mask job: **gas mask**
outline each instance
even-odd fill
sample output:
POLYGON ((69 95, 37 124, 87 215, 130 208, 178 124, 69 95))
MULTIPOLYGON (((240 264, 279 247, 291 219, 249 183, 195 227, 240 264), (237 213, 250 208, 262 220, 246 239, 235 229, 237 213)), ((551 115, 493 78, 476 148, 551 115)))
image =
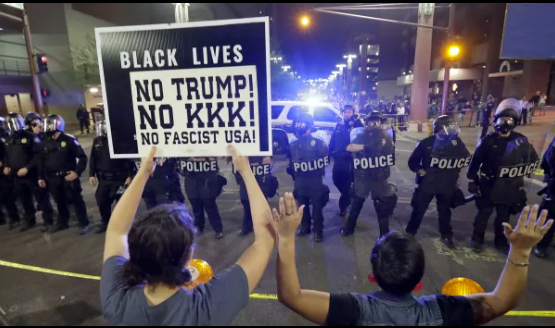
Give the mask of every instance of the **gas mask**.
POLYGON ((510 117, 499 117, 494 123, 495 131, 499 133, 503 133, 505 134, 511 131, 516 127, 516 123, 514 118, 510 117))
POLYGON ((294 128, 295 135, 298 137, 304 136, 310 129, 310 126, 305 122, 296 122, 294 128))

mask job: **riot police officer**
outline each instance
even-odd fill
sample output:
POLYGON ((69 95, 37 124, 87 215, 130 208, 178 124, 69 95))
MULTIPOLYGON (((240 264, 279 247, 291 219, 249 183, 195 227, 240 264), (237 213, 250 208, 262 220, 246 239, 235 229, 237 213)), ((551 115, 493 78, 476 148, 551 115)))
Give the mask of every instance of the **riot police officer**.
POLYGON ((352 162, 352 157, 351 153, 347 151, 347 147, 350 143, 350 131, 355 128, 363 127, 363 123, 355 114, 354 107, 350 105, 343 106, 343 121, 337 124, 331 138, 329 148, 330 153, 334 160, 333 171, 333 181, 341 195, 339 201, 339 212, 341 216, 345 216, 347 209, 351 202, 351 186, 353 181, 352 162))
MULTIPOLYGON (((147 182, 144 189, 142 197, 148 210, 160 205, 182 200, 175 197, 175 179, 178 179, 176 166, 177 160, 176 158, 156 158, 157 166, 158 166, 152 177, 147 182)), ((132 169, 133 173, 131 177, 140 169, 141 161, 139 160, 134 160, 134 168, 132 169)))
MULTIPOLYGON (((277 179, 271 175, 271 157, 249 157, 250 165, 256 180, 262 191, 267 198, 273 197, 277 190, 277 179)), ((243 224, 240 232, 240 236, 246 236, 253 232, 253 222, 249 199, 246 187, 243 179, 239 173, 235 171, 235 176, 237 183, 239 186, 239 191, 240 199, 244 209, 243 224)))
MULTIPOLYGON (((54 222, 54 212, 50 200, 50 196, 47 189, 43 188, 40 188, 36 182, 36 178, 35 176, 32 184, 33 194, 37 203, 37 211, 42 211, 43 225, 41 232, 48 232, 54 222)), ((42 120, 39 114, 30 111, 25 118, 26 131, 27 131, 37 137, 41 143, 42 143, 45 138, 45 134, 42 130, 42 120)), ((34 160, 38 160, 40 153, 35 154, 34 160)), ((42 145, 40 145, 40 149, 42 152, 42 145)))
POLYGON ((328 147, 325 142, 312 136, 311 132, 314 127, 313 117, 306 113, 301 113, 294 119, 293 126, 296 135, 292 140, 290 147, 290 165, 287 172, 292 175, 294 179, 294 195, 300 205, 305 205, 301 226, 297 234, 300 237, 306 236, 314 232, 314 241, 318 243, 323 242, 323 233, 324 223, 323 210, 329 199, 330 188, 322 182, 325 174, 325 168, 330 164, 328 147), (312 203, 312 216, 309 206, 312 203))
POLYGON ((448 248, 455 249, 451 224, 451 206, 454 195, 458 188, 457 184, 461 168, 469 166, 471 158, 470 154, 463 142, 458 136, 460 130, 451 117, 445 115, 437 118, 433 124, 434 135, 422 140, 414 150, 409 159, 408 165, 411 170, 417 174, 417 182, 418 186, 415 191, 411 202, 413 209, 411 217, 406 229, 409 234, 416 235, 430 203, 435 196, 437 200, 437 207, 439 218, 439 229, 441 236, 441 240, 448 248))
POLYGON ((185 191, 192 207, 195 220, 195 226, 197 227, 199 235, 202 234, 205 228, 205 211, 215 233, 215 237, 218 241, 224 238, 222 221, 216 201, 216 199, 222 192, 224 187, 227 183, 226 179, 219 174, 219 168, 216 158, 184 158, 178 159, 178 170, 185 178, 185 191))
POLYGON ((68 201, 73 204, 79 223, 79 234, 84 235, 88 233, 89 229, 89 220, 87 214, 87 208, 82 196, 82 189, 79 177, 86 169, 88 160, 86 155, 77 139, 71 135, 64 133, 65 125, 65 121, 61 116, 53 114, 48 116, 44 122, 44 129, 46 134, 46 138, 42 144, 43 151, 38 162, 39 172, 39 186, 42 188, 48 188, 57 205, 59 217, 58 224, 49 231, 53 233, 68 229, 70 216, 68 201))
POLYGON ((478 145, 469 167, 467 175, 469 180, 469 192, 481 195, 476 201, 478 212, 474 224, 474 231, 471 246, 474 251, 478 253, 483 251, 484 238, 489 218, 495 209, 498 213, 495 222, 495 245, 501 252, 509 252, 508 244, 504 234, 503 223, 509 222, 511 215, 518 214, 525 206, 527 199, 524 188, 524 177, 534 172, 538 165, 538 155, 526 137, 518 132, 513 131, 520 116, 521 108, 519 101, 515 99, 506 99, 499 104, 494 117, 495 132, 488 134, 478 145))
POLYGON ((7 123, 10 135, 7 139, 6 153, 4 161, 4 174, 12 179, 14 186, 14 193, 21 201, 25 212, 24 221, 20 230, 22 232, 32 229, 36 224, 36 211, 33 199, 33 191, 34 187, 37 183, 37 157, 34 155, 40 153, 40 140, 34 134, 24 130, 25 126, 23 117, 16 113, 10 113, 7 117, 7 123))
MULTIPOLYGON (((4 175, 2 170, 0 173, 0 225, 6 225, 5 213, 3 211, 3 207, 7 210, 9 218, 9 230, 12 230, 16 228, 20 225, 20 219, 17 208, 15 204, 15 198, 13 192, 13 182, 8 176, 4 175)), ((6 122, 4 118, 0 117, 0 168, 3 168, 6 153, 6 149, 8 141, 8 136, 6 122)))
POLYGON ((371 195, 377 215, 381 237, 389 232, 389 219, 392 215, 397 203, 396 187, 388 181, 390 174, 391 166, 395 166, 395 146, 393 136, 386 131, 383 126, 383 117, 380 112, 374 111, 366 118, 366 127, 354 129, 351 133, 351 143, 346 149, 353 154, 354 188, 351 210, 347 222, 341 232, 342 236, 348 236, 354 233, 357 221, 366 198, 371 195))
MULTIPOLYGON (((548 210, 550 219, 555 213, 555 138, 551 143, 550 147, 545 152, 541 165, 541 169, 543 169, 545 174, 544 181, 547 182, 547 186, 543 190, 544 195, 540 209, 539 211, 548 210)), ((540 243, 536 247, 534 252, 535 256, 542 259, 548 257, 547 250, 552 242, 555 234, 555 227, 551 227, 540 243)))
POLYGON ((95 128, 97 136, 94 140, 91 151, 89 169, 89 182, 94 187, 98 186, 95 195, 101 218, 101 224, 97 227, 96 232, 98 234, 104 233, 107 229, 111 213, 112 205, 116 200, 118 190, 125 185, 127 179, 130 173, 129 161, 122 159, 111 159, 110 154, 106 127, 106 123, 103 118, 99 118, 95 124, 95 128))
POLYGON ((487 100, 482 111, 482 119, 481 117, 482 130, 481 134, 480 139, 483 139, 487 134, 489 128, 491 116, 495 106, 495 101, 492 95, 488 95, 487 100))

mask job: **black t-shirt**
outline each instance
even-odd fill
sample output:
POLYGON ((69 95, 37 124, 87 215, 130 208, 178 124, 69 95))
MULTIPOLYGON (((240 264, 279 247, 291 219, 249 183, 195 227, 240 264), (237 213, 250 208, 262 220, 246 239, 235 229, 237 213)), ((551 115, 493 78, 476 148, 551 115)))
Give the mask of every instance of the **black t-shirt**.
MULTIPOLYGON (((356 326, 360 320, 361 312, 360 306, 356 298, 351 294, 332 294, 330 298, 330 304, 327 322, 327 326, 356 326)), ((437 299, 443 319, 444 326, 474 326, 474 313, 470 302, 464 297, 455 297, 443 295, 436 295, 437 299)))

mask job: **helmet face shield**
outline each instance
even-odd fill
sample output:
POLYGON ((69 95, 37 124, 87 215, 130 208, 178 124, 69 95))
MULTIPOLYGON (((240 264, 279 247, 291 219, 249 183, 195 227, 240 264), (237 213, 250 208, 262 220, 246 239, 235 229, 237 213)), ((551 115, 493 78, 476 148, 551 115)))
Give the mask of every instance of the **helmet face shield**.
POLYGON ((95 125, 96 135, 99 137, 103 137, 107 136, 107 131, 106 122, 102 120, 98 121, 97 121, 95 125))
POLYGON ((451 123, 449 124, 443 125, 440 130, 436 133, 436 135, 441 137, 442 138, 453 138, 457 137, 460 133, 461 131, 459 126, 455 123, 451 123))
POLYGON ((25 127, 24 121, 22 117, 18 115, 10 114, 8 117, 7 122, 7 126, 8 130, 12 133, 23 130, 25 127))
POLYGON ((44 119, 43 128, 43 132, 44 132, 51 135, 57 132, 63 132, 65 127, 65 123, 61 117, 56 115, 51 115, 44 119))
POLYGON ((512 130, 516 127, 516 120, 512 117, 507 117, 503 116, 505 117, 499 117, 495 120, 494 125, 495 128, 497 132, 506 133, 507 133, 512 130))

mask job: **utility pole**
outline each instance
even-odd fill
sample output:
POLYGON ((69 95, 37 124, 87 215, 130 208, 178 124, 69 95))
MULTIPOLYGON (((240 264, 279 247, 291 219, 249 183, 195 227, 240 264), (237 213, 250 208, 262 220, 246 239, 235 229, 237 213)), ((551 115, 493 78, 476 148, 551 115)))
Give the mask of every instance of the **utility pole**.
POLYGON ((42 96, 39 79, 35 65, 35 56, 33 50, 31 35, 28 20, 28 16, 23 8, 23 29, 29 63, 30 70, 33 84, 35 109, 39 115, 44 115, 42 96))
MULTIPOLYGON (((452 65, 451 58, 447 57, 445 60, 444 76, 443 87, 442 102, 441 111, 442 115, 446 115, 446 107, 449 89, 450 70, 452 65)), ((451 3, 449 11, 449 19, 446 43, 447 46, 453 37, 454 33, 454 21, 455 7, 455 3, 451 3)))

